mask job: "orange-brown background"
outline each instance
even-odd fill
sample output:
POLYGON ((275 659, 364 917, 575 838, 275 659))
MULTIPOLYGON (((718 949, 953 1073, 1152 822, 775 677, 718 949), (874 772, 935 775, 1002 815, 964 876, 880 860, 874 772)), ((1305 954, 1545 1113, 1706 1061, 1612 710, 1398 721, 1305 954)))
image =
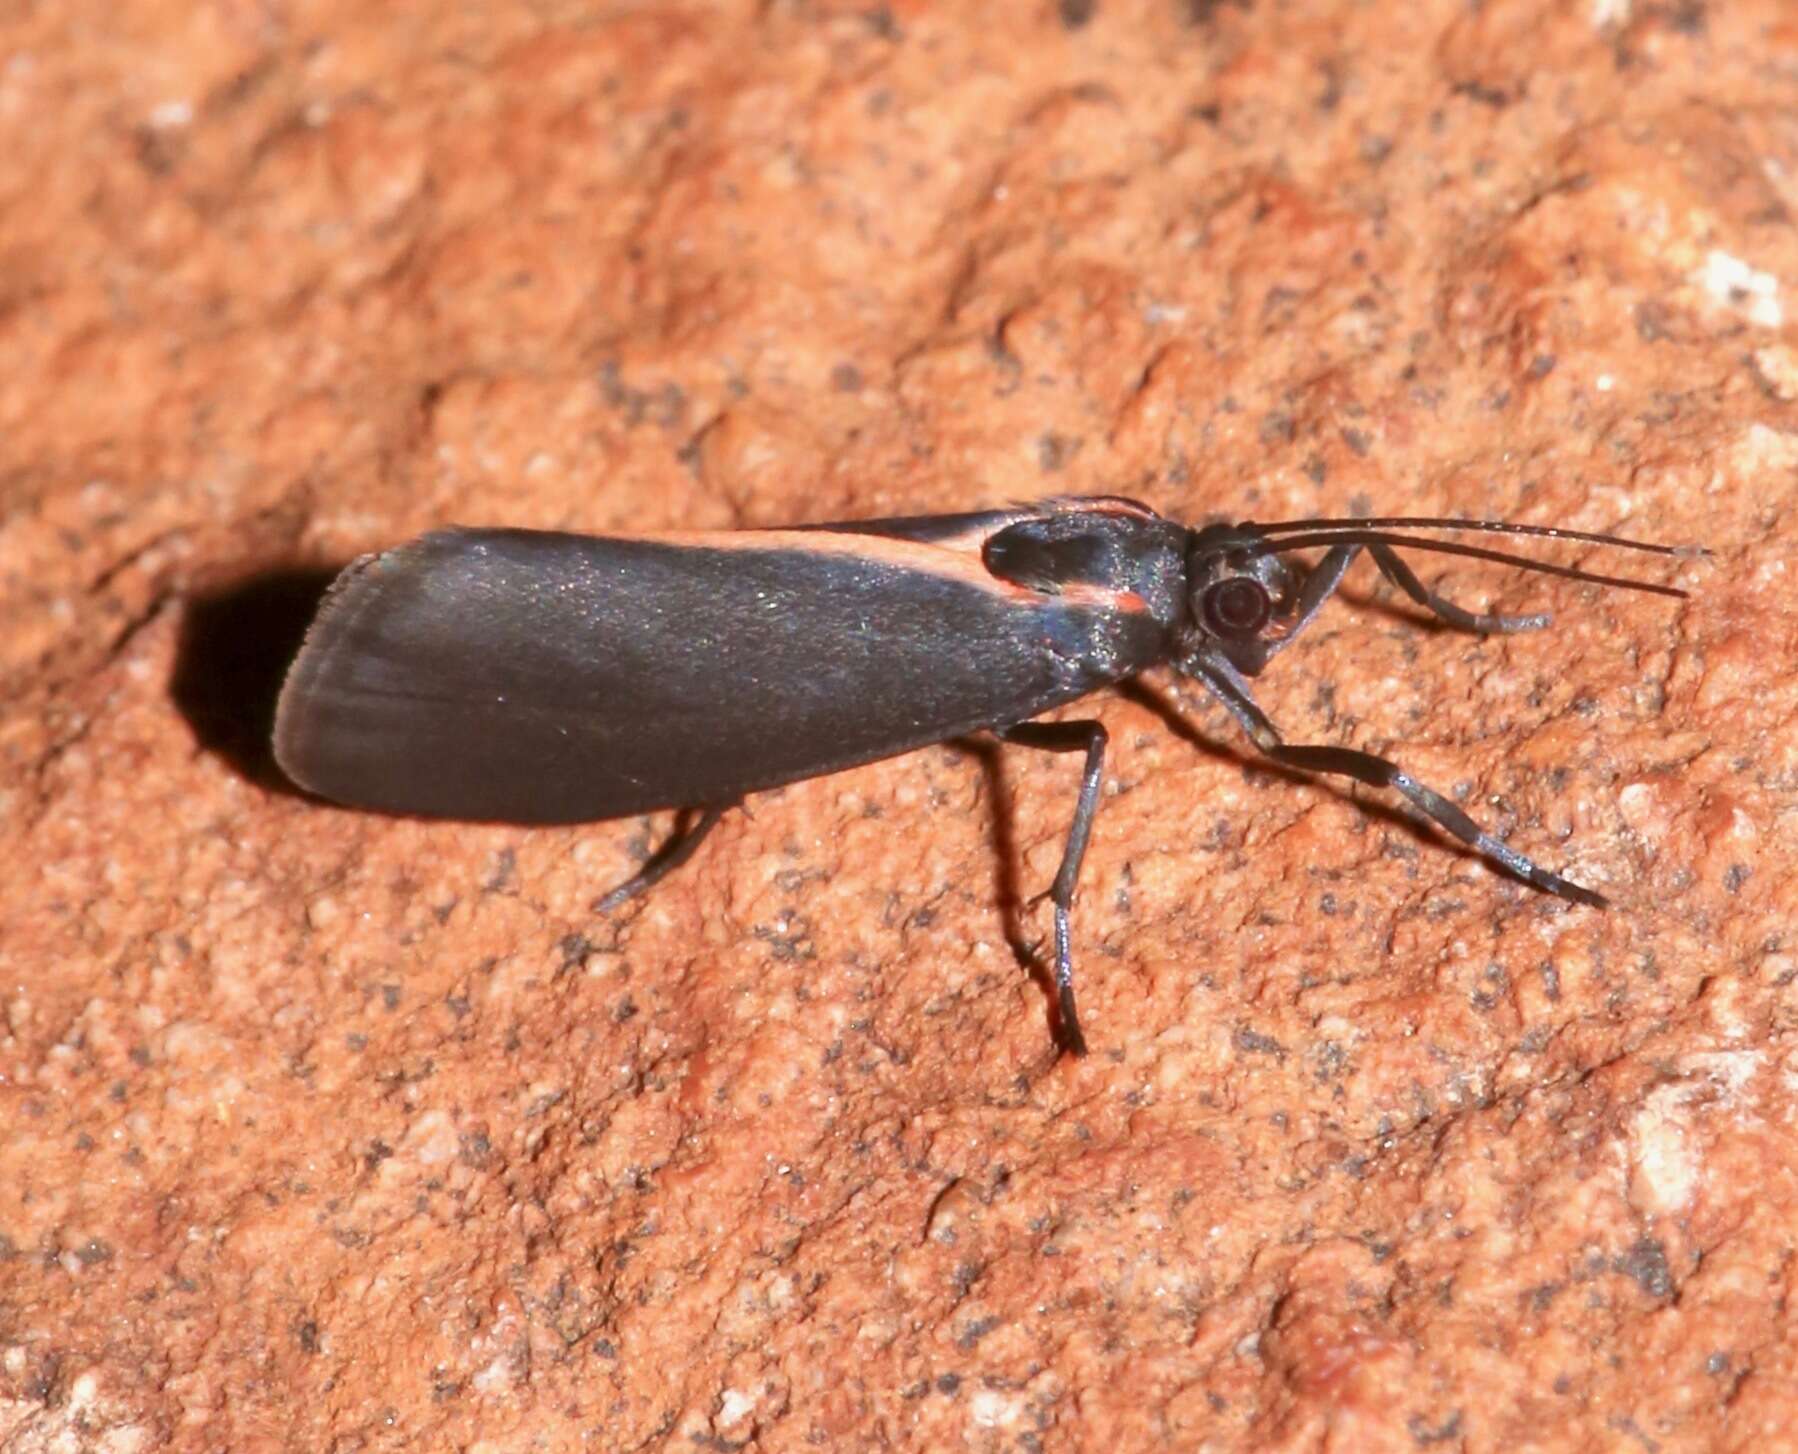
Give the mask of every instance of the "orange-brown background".
POLYGON ((1351 3, 368 4, 61 0, 0 10, 0 1447, 51 1449, 1767 1449, 1798 1412, 1790 1302, 1795 1218, 1793 541, 1798 535, 1798 23, 1782 0, 1351 3), (1543 900, 1343 792, 1250 771, 1222 714, 1196 709, 1197 747, 1141 699, 1102 702, 1115 750, 1074 927, 1093 1056, 1048 1067, 1048 1007, 1008 944, 1008 920, 1054 871, 1076 776, 1070 761, 942 748, 757 799, 647 902, 607 921, 589 909, 667 821, 536 831, 392 821, 309 804, 272 781, 256 733, 311 573, 443 521, 659 530, 938 510, 1083 490, 1131 493, 1181 517, 1456 511, 1709 543, 1715 560, 1649 566, 1696 592, 1685 604, 1428 564, 1467 602, 1559 612, 1552 634, 1493 641, 1416 628, 1368 573, 1266 680, 1261 699, 1294 738, 1389 750, 1545 861, 1614 896, 1607 916, 1543 900))

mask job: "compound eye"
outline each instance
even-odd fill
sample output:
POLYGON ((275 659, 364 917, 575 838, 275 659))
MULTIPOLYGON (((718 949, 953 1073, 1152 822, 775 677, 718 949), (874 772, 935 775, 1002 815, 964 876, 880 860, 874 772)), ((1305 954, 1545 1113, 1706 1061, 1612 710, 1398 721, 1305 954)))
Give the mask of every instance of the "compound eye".
POLYGON ((1272 604, 1268 591, 1259 581, 1248 577, 1233 577, 1215 583, 1206 590, 1202 599, 1202 613, 1205 626, 1219 637, 1241 639, 1254 636, 1266 625, 1272 613, 1272 604))

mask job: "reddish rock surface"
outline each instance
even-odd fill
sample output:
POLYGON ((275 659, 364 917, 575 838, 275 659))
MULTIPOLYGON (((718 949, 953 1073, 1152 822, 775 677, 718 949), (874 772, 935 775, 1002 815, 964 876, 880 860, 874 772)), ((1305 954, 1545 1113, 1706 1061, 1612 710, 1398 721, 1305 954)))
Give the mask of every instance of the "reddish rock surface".
POLYGON ((0 859, 0 1444, 10 1451, 755 1448, 1769 1450, 1798 1413, 1794 846, 1798 753, 1792 554, 1798 523, 1798 23, 1785 3, 1129 3, 402 6, 58 1, 0 17, 0 859), (1075 930, 1093 1056, 1047 1064, 1049 1010, 1007 927, 1055 868, 1076 774, 1069 760, 942 748, 758 798, 658 893, 608 920, 590 909, 668 821, 533 831, 382 820, 283 792, 261 748, 269 696, 323 569, 446 520, 602 529, 712 527, 956 508, 1083 491, 1128 492, 1178 516, 1454 511, 1710 544, 1714 560, 1648 564, 1695 593, 1679 603, 1428 560, 1426 574, 1472 603, 1558 611, 1552 633, 1491 641, 1421 628, 1370 571, 1265 680, 1261 701, 1294 738, 1391 751, 1544 861, 1614 897, 1603 915, 1526 891, 1351 792, 1254 771, 1220 710, 1195 707, 1196 746, 1141 698, 1100 703, 1115 746, 1075 930))

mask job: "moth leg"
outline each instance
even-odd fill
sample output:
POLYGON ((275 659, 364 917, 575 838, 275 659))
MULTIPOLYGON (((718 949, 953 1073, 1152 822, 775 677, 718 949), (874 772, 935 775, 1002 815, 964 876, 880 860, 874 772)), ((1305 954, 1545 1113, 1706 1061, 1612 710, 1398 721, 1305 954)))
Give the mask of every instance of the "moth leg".
POLYGON ((1086 757, 1077 802, 1060 865, 1048 894, 1054 906, 1055 979, 1058 998, 1059 1038, 1063 1048, 1079 1056, 1088 1052, 1076 1009, 1071 952, 1071 908, 1080 869, 1098 806, 1108 734, 1098 721, 1082 720, 1050 723, 1027 722, 1000 729, 995 734, 1005 741, 1052 752, 1085 751, 1086 757))
POLYGON ((1483 829, 1452 801, 1408 775, 1390 760, 1346 747, 1287 745, 1272 722, 1254 701, 1245 684, 1228 664, 1209 657, 1197 657, 1184 664, 1231 712, 1262 754, 1279 763, 1305 771, 1343 775, 1370 786, 1396 789, 1430 820, 1492 862, 1539 889, 1599 910, 1609 905, 1598 893, 1542 868, 1483 829))
POLYGON ((1346 572, 1362 548, 1358 545, 1333 546, 1304 577, 1294 609, 1294 620, 1280 638, 1266 642, 1262 661, 1263 665, 1302 633, 1325 603, 1334 595, 1346 572))
POLYGON ((1416 603, 1456 627, 1482 634, 1522 632, 1546 627, 1552 619, 1549 612, 1514 616, 1473 612, 1458 606, 1426 587, 1406 563, 1386 544, 1371 544, 1368 548, 1383 575, 1416 603))
POLYGON ((732 804, 704 808, 699 817, 683 830, 679 830, 653 854, 639 871, 604 894, 593 905, 592 912, 604 914, 645 892, 688 860, 726 812, 738 805, 732 804))

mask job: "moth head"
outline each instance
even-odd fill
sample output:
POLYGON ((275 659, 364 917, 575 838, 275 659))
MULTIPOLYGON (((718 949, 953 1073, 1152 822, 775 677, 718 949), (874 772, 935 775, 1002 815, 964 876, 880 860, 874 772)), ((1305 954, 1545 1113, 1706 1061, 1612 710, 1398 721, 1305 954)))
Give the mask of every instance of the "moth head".
POLYGON ((1265 550, 1265 537, 1252 525, 1213 525, 1192 532, 1187 557, 1189 621, 1194 647, 1208 647, 1223 654, 1245 676, 1257 675, 1296 623, 1302 574, 1287 559, 1265 550))

